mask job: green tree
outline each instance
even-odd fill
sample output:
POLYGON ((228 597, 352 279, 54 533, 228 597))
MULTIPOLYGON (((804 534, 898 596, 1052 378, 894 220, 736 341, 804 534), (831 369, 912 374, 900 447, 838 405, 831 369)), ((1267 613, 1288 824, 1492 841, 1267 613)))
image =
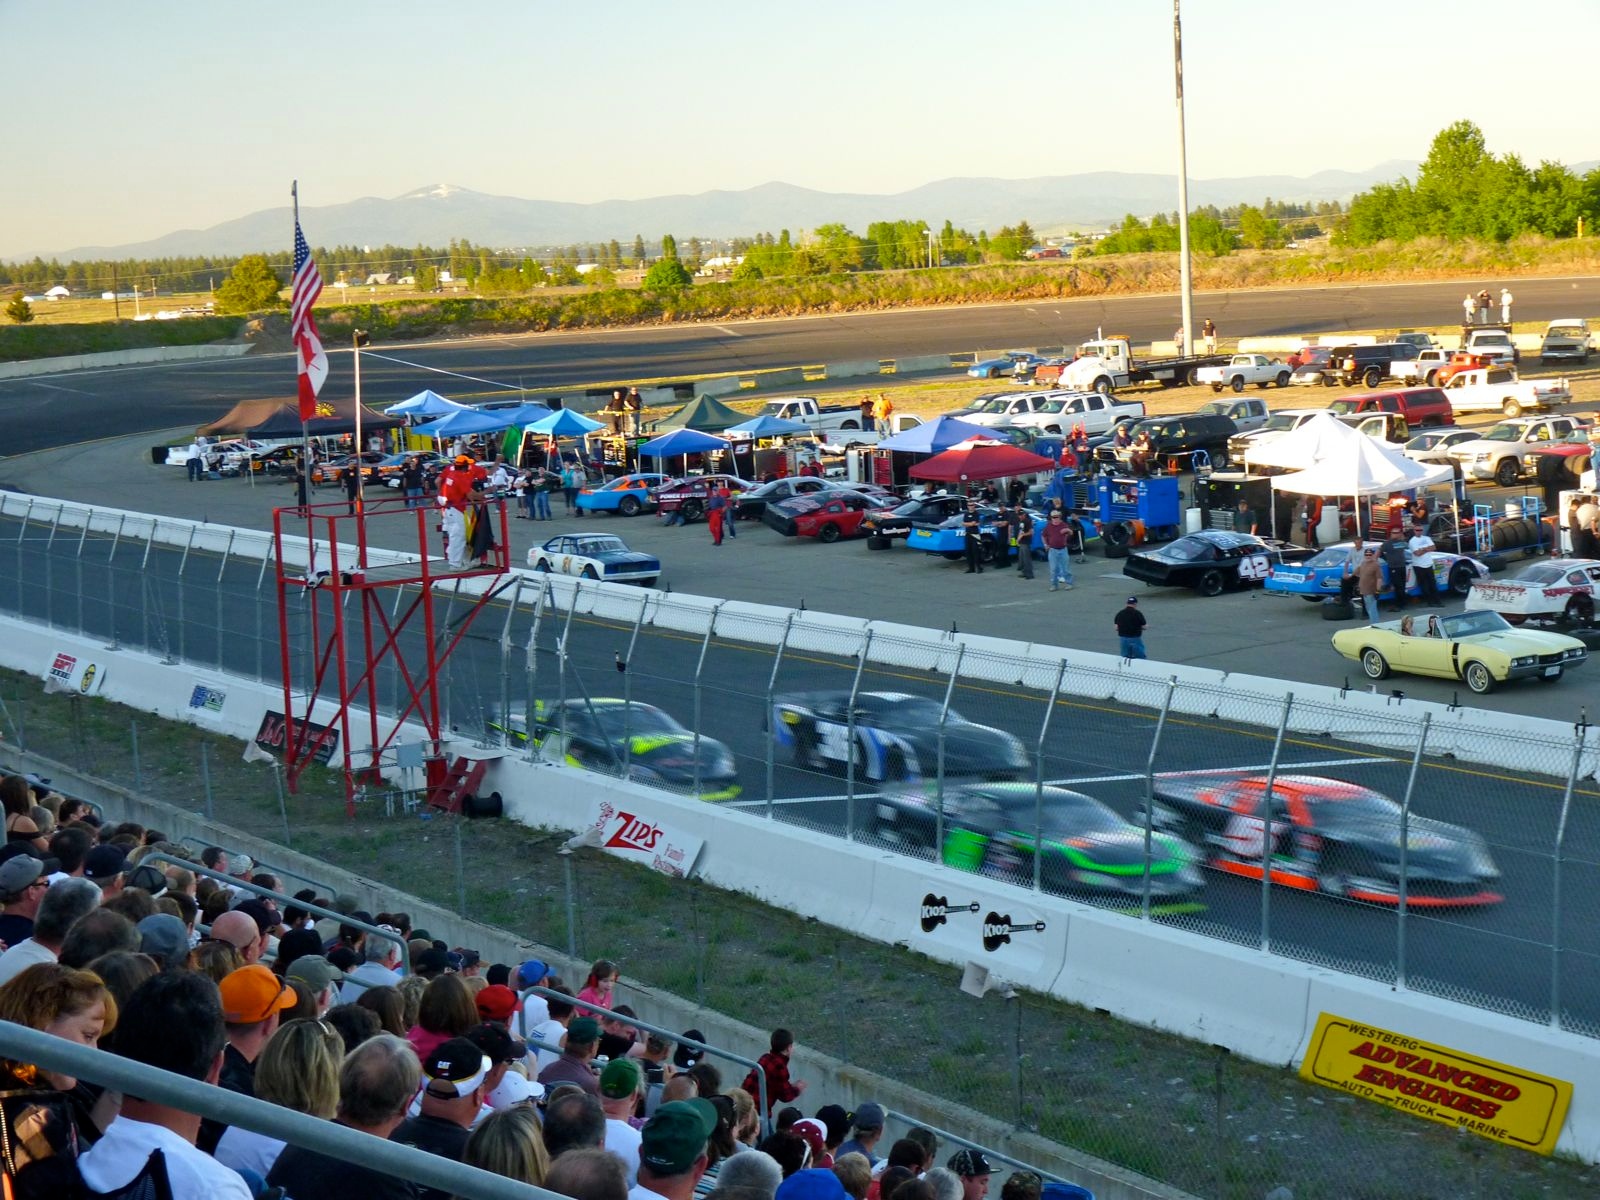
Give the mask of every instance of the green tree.
POLYGON ((665 259, 676 260, 678 256, 677 244, 674 235, 666 234, 662 236, 661 257, 665 259))
POLYGON ((692 285, 692 276, 677 257, 662 257, 648 269, 642 285, 647 291, 664 292, 673 292, 682 290, 692 285))
POLYGON ((216 293, 217 311, 222 314, 242 314, 283 307, 278 293, 283 286, 264 255, 248 255, 241 258, 216 293))
POLYGON ((613 269, 619 268, 623 265, 620 246, 616 239, 611 239, 608 244, 606 261, 605 265, 613 269))
POLYGON ((27 301, 22 293, 18 292, 12 298, 5 310, 6 316, 15 324, 25 324, 31 322, 35 317, 31 306, 27 301))
POLYGON ((418 292, 428 293, 437 289, 439 280, 439 269, 429 262, 418 266, 414 272, 415 288, 418 292))
POLYGON ((758 281, 764 278, 762 269, 748 258, 736 265, 731 274, 731 280, 735 282, 747 282, 758 281))
POLYGON ((641 235, 636 235, 632 248, 632 259, 638 266, 643 266, 645 258, 645 244, 641 235))
POLYGON ((605 266, 599 266, 581 276, 583 281, 588 286, 597 290, 606 290, 616 287, 616 276, 610 268, 605 266))
POLYGON ((1240 240, 1245 247, 1257 249, 1277 247, 1282 240, 1280 221, 1268 216, 1264 209, 1249 205, 1244 205, 1239 208, 1238 220, 1240 240))
POLYGON ((842 223, 820 225, 815 231, 816 244, 811 248, 822 260, 828 272, 836 273, 856 270, 861 267, 863 259, 863 242, 842 223))

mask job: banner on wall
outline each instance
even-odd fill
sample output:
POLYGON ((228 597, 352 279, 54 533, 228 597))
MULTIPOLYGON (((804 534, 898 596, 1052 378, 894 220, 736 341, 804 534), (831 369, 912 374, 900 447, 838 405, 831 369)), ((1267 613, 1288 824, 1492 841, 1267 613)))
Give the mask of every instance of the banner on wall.
POLYGON ((64 651, 57 651, 52 654, 47 677, 64 687, 74 690, 84 695, 92 695, 99 691, 104 679, 104 668, 98 662, 64 651))
POLYGON ((599 839, 598 846, 611 853, 643 864, 664 874, 681 878, 691 876, 704 844, 703 840, 656 821, 647 820, 602 800, 592 827, 599 839))
MULTIPOLYGON (((269 709, 263 716, 254 738, 255 743, 263 749, 281 757, 285 755, 287 738, 286 719, 283 713, 269 709)), ((330 726, 309 722, 297 721, 297 737, 304 739, 306 743, 317 742, 315 760, 322 765, 329 765, 338 746, 339 732, 330 726)))

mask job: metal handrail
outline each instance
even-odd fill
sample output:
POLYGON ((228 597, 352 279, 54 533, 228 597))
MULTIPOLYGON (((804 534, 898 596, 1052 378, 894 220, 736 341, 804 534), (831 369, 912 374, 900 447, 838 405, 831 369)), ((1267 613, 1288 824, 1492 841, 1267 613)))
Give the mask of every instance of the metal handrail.
MULTIPOLYGON (((332 896, 337 890, 332 885, 275 864, 248 855, 257 869, 273 874, 285 876, 312 886, 321 894, 332 896)), ((181 845, 197 845, 204 849, 219 844, 193 835, 186 835, 178 840, 181 845)), ((218 846, 232 857, 236 855, 234 850, 218 846)), ((288 903, 299 903, 289 898, 288 903)))
POLYGON ((559 1200, 556 1194, 436 1155, 157 1068, 9 1022, 0 1022, 0 1056, 99 1084, 109 1089, 210 1118, 317 1152, 340 1162, 353 1162, 469 1200, 534 1200, 537 1196, 559 1200))
POLYGON ((291 900, 268 888, 235 878, 163 852, 144 856, 141 862, 165 862, 208 878, 222 882, 233 888, 241 889, 262 897, 291 904, 316 916, 395 942, 399 946, 403 974, 411 974, 408 942, 403 934, 374 925, 352 920, 348 916, 309 902, 291 900))
POLYGON ((1079 1186, 1072 1181, 992 1148, 970 1140, 893 1109, 885 1109, 885 1117, 898 1120, 909 1126, 925 1128, 939 1138, 982 1153, 987 1157, 1001 1161, 1021 1169, 1035 1173, 1044 1179, 1079 1186))

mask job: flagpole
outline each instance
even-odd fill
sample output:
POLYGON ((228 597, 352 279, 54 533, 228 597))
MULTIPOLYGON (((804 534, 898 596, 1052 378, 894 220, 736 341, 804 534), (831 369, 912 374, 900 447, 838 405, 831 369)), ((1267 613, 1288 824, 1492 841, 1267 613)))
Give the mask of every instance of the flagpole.
MULTIPOLYGON (((302 413, 302 439, 300 469, 304 484, 297 483, 297 503, 300 499, 300 494, 303 490, 307 510, 306 515, 309 522, 309 496, 311 463, 309 443, 308 423, 302 413)), ((295 179, 291 188, 294 230, 299 231, 298 212, 298 185, 295 179)), ((291 239, 292 257, 294 244, 293 235, 291 239)), ((298 357, 299 352, 297 347, 296 352, 298 357)))

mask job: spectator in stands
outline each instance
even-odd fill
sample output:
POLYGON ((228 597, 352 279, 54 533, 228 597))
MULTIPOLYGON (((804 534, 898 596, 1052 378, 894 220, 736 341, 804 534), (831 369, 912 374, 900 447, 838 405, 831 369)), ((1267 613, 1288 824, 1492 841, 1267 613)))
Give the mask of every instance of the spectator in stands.
POLYGON ((411 973, 431 982, 450 972, 450 964, 447 951, 427 942, 419 950, 413 942, 411 957, 411 973))
POLYGON ((148 893, 141 889, 125 888, 115 894, 103 898, 101 906, 104 911, 116 913, 125 917, 136 926, 141 920, 156 913, 155 902, 148 893))
POLYGON ((180 893, 194 898, 196 894, 198 885, 198 878, 193 872, 186 869, 168 864, 166 870, 167 888, 170 893, 180 893))
POLYGON ((859 1153, 866 1157, 870 1165, 874 1167, 881 1160, 872 1152, 882 1136, 886 1115, 882 1106, 875 1102, 868 1102, 861 1105, 851 1119, 852 1136, 834 1151, 836 1160, 846 1154, 859 1153))
MULTIPOLYGON (((788 1131, 799 1120, 803 1117, 803 1110, 793 1105, 786 1105, 773 1116, 773 1126, 775 1131, 780 1132, 788 1131)), ((747 1077, 747 1082, 753 1082, 754 1070, 747 1077)))
POLYGON ((1016 1170, 1003 1183, 1001 1191, 1001 1200, 1041 1200, 1043 1185, 1042 1177, 1033 1171, 1016 1170))
POLYGON ((405 1022, 405 1003, 398 988, 385 986, 368 988, 358 996, 355 1002, 358 1006, 369 1009, 378 1016, 383 1031, 404 1037, 408 1028, 405 1022))
POLYGON ((517 994, 505 985, 486 985, 475 992, 473 999, 480 1018, 485 1021, 497 1021, 510 1027, 518 1011, 517 994))
POLYGON ((32 936, 35 918, 49 884, 45 861, 29 853, 18 853, 0 864, 0 942, 8 947, 17 945, 32 936))
MULTIPOLYGON (((91 1098, 75 1079, 19 1062, 0 1061, 0 1123, 5 1153, 0 1158, 6 1177, 0 1184, 6 1196, 18 1200, 55 1200, 73 1194, 72 1162, 81 1148, 100 1135, 100 1128, 116 1114, 115 1101, 91 1108, 91 1098)), ((32 965, 0 990, 0 1020, 39 1030, 71 1042, 93 1046, 116 1026, 117 1004, 100 979, 91 973, 47 963, 32 965)))
POLYGON ((643 1085, 643 1075, 636 1061, 628 1058, 617 1058, 608 1063, 599 1076, 600 1102, 607 1119, 604 1148, 622 1159, 627 1169, 628 1184, 631 1188, 637 1181, 641 1137, 636 1117, 643 1085))
POLYGON ((188 930, 179 918, 165 913, 156 913, 141 920, 136 927, 140 937, 140 952, 150 956, 161 970, 178 969, 186 966, 189 954, 188 930))
POLYGON ((201 865, 208 869, 225 875, 229 873, 229 866, 228 855, 221 847, 209 846, 202 850, 200 858, 201 865))
POLYGON ((614 991, 619 978, 619 971, 615 963, 609 960, 602 959, 596 961, 592 966, 585 984, 576 996, 581 1006, 586 1005, 596 1008, 610 1010, 614 1008, 614 991))
MULTIPOLYGON (((373 937, 366 942, 363 963, 351 971, 340 992, 340 1003, 353 1003, 366 987, 398 984, 401 977, 398 969, 401 959, 399 943, 391 938, 373 937)), ((398 936, 399 931, 390 926, 382 927, 386 933, 398 936)))
POLYGON ((68 932, 77 921, 96 910, 99 902, 99 889, 89 882, 81 879, 66 879, 47 889, 38 909, 32 937, 13 944, 0 956, 0 984, 4 984, 30 966, 39 963, 56 961, 68 932))
POLYGON ((680 1071, 689 1071, 704 1057, 704 1051, 687 1043, 692 1042, 704 1044, 706 1035, 696 1029, 690 1029, 683 1033, 674 1053, 674 1066, 680 1071))
POLYGON ((734 1107, 734 1137, 742 1150, 753 1150, 760 1135, 761 1125, 754 1099, 742 1088, 732 1088, 725 1093, 734 1107))
POLYGON ((208 936, 196 945, 190 956, 191 968, 218 983, 227 975, 245 965, 242 957, 231 943, 208 936))
POLYGON ((267 943, 253 917, 242 911, 235 910, 221 913, 211 922, 210 937, 229 943, 236 949, 245 965, 258 964, 267 943))
POLYGON ((125 851, 113 844, 100 844, 91 849, 85 859, 84 876, 97 884, 101 888, 103 900, 116 894, 122 889, 126 858, 125 851))
POLYGON ((961 1200, 964 1190, 962 1180, 953 1172, 946 1168, 933 1167, 921 1178, 932 1191, 934 1200, 961 1200))
POLYGON ((281 975, 288 975, 290 966, 303 956, 323 957, 323 946, 321 937, 314 929, 291 927, 285 927, 280 937, 276 956, 272 965, 275 972, 281 975))
POLYGON ((915 1173, 908 1167, 901 1165, 893 1165, 885 1168, 869 1187, 867 1200, 890 1200, 901 1185, 916 1178, 915 1173))
POLYGON ((234 905, 233 911, 247 915, 255 924, 260 946, 254 961, 263 961, 270 957, 269 951, 281 925, 281 915, 271 901, 257 896, 248 896, 234 905))
POLYGON ((708 1097, 722 1093, 722 1079, 718 1068, 703 1057, 685 1072, 696 1081, 700 1097, 708 1097))
POLYGON ((542 1185, 548 1190, 579 1200, 626 1200, 630 1193, 624 1167, 616 1156, 600 1149, 583 1148, 571 1150, 551 1162, 542 1185))
MULTIPOLYGON (((120 1011, 138 988, 149 979, 161 972, 157 962, 148 954, 119 951, 94 959, 85 969, 99 977, 115 1000, 120 1011)), ((103 1048, 111 1049, 110 1041, 103 1040, 103 1048)))
POLYGON ((465 1164, 532 1186, 545 1186, 550 1165, 535 1111, 525 1105, 490 1113, 468 1137, 461 1160, 465 1164))
MULTIPOLYGON (((347 1054, 339 1075, 338 1124, 385 1140, 401 1123, 420 1082, 421 1070, 415 1054, 404 1040, 390 1035, 377 1035, 347 1054)), ((302 1200, 416 1200, 417 1190, 407 1181, 388 1176, 360 1164, 334 1159, 291 1144, 281 1152, 267 1178, 268 1186, 284 1188, 287 1196, 302 1200)), ((369 1017, 368 1011, 348 1007, 369 1017)))
POLYGON ((635 1012, 628 1005, 619 1005, 615 1011, 618 1016, 601 1018, 602 1031, 597 1052, 598 1056, 608 1060, 633 1055, 638 1041, 638 1029, 623 1018, 636 1016, 635 1012))
POLYGON ((498 1107, 487 1097, 498 1089, 512 1066, 525 1060, 527 1048, 524 1042, 514 1036, 502 1022, 482 1022, 467 1030, 465 1037, 476 1045, 490 1060, 492 1065, 484 1083, 485 1103, 493 1107, 498 1107))
POLYGON ((923 1159, 922 1166, 917 1169, 919 1175, 935 1163, 937 1157, 938 1143, 937 1137, 932 1130, 921 1126, 913 1126, 907 1133, 904 1139, 915 1143, 923 1149, 923 1159))
MULTIPOLYGON (((257 1060, 278 1029, 281 1013, 296 1002, 292 991, 265 966, 255 962, 227 975, 218 985, 225 1025, 226 1047, 218 1084, 224 1089, 248 1096, 255 1096, 254 1079, 257 1060)), ((213 1153, 227 1125, 211 1117, 203 1121, 197 1145, 208 1153, 213 1153)))
POLYGON ((657 1194, 672 1200, 690 1200, 707 1165, 707 1143, 717 1124, 717 1112, 704 1098, 663 1104, 642 1130, 638 1183, 629 1191, 630 1200, 652 1200, 657 1194))
POLYGON ((983 1200, 987 1194, 992 1167, 987 1158, 981 1151, 963 1148, 950 1157, 946 1167, 962 1181, 962 1200, 983 1200))
POLYGON ((828 1104, 819 1109, 816 1114, 816 1119, 822 1122, 826 1130, 826 1146, 830 1157, 836 1156, 851 1127, 851 1115, 839 1104, 828 1104))
POLYGON ((59 961, 64 965, 81 969, 100 955, 119 950, 138 952, 140 942, 139 936, 133 924, 120 914, 96 909, 73 924, 63 940, 59 954, 59 961))
POLYGON ((303 983, 314 1000, 314 1018, 320 1018, 336 1003, 339 986, 346 977, 344 973, 319 955, 302 955, 294 960, 284 975, 291 983, 303 983))
POLYGON ((674 1075, 664 1086, 660 1098, 660 1103, 666 1103, 697 1098, 700 1094, 698 1084, 692 1076, 686 1074, 674 1075))
POLYGON ((732 1189, 739 1189, 742 1200, 771 1200, 783 1179, 782 1167, 770 1156, 754 1149, 733 1155, 721 1164, 718 1173, 716 1187, 710 1195, 718 1196, 732 1189))
POLYGON ((441 975, 427 983, 420 1002, 416 1024, 407 1031, 406 1037, 424 1063, 433 1051, 450 1039, 463 1037, 478 1021, 478 1014, 470 993, 463 981, 453 975, 441 975))
MULTIPOLYGON (((94 1191, 105 1192, 124 1189, 148 1169, 153 1151, 161 1150, 172 1200, 250 1200, 250 1193, 239 1174, 195 1148, 199 1116, 131 1095, 124 1095, 119 1113, 100 1140, 79 1158, 82 1179, 94 1191)), ((166 972, 146 982, 133 995, 120 1018, 124 1034, 117 1039, 116 1052, 125 1058, 202 1082, 216 1083, 220 1071, 225 1037, 222 1010, 216 985, 192 972, 166 972)))
POLYGON ((552 1163, 571 1150, 585 1148, 602 1149, 605 1144, 607 1129, 605 1113, 597 1097, 573 1089, 572 1085, 566 1085, 558 1092, 551 1094, 545 1106, 543 1126, 546 1147, 552 1163))
POLYGON ((341 1004, 329 1009, 323 1019, 336 1029, 343 1040, 347 1057, 358 1046, 384 1032, 376 1015, 369 1010, 354 1004, 341 1004))
POLYGON ((286 1024, 293 1020, 312 1021, 320 1019, 319 998, 304 980, 293 978, 285 978, 285 982, 294 999, 293 1003, 280 1014, 280 1024, 286 1024))
POLYGON ((772 1157, 780 1166, 785 1179, 807 1168, 810 1161, 810 1149, 805 1139, 791 1131, 771 1133, 759 1143, 758 1150, 772 1157))
POLYGON ((17 775, 9 775, 0 780, 0 803, 4 807, 6 840, 8 844, 19 844, 33 845, 43 853, 48 841, 40 835, 40 830, 31 817, 33 798, 32 790, 25 778, 17 775))
POLYGON ((569 989, 561 984, 553 984, 551 990, 561 995, 545 998, 548 1015, 544 1021, 530 1027, 524 1035, 528 1039, 558 1048, 554 1050, 536 1047, 537 1068, 540 1072, 558 1059, 570 1025, 576 1015, 577 1010, 569 989))
POLYGON ((590 1062, 595 1056, 600 1031, 598 1022, 589 1016, 572 1019, 567 1030, 563 1051, 554 1063, 540 1071, 537 1081, 548 1087, 563 1082, 574 1083, 590 1095, 599 1098, 598 1081, 590 1062))
MULTIPOLYGON (((444 1041, 423 1060, 422 1073, 425 1083, 421 1096, 419 1114, 401 1123, 390 1136, 390 1140, 417 1148, 454 1161, 460 1161, 472 1127, 482 1107, 487 1076, 493 1065, 492 1060, 467 1038, 455 1037, 444 1041)), ((421 1188, 421 1200, 450 1200, 449 1194, 439 1189, 421 1188)))
MULTIPOLYGON (((549 987, 553 981, 551 967, 541 960, 525 960, 505 982, 511 989, 519 994, 531 987, 549 987)), ((516 1031, 523 1037, 536 1036, 533 1031, 547 1022, 549 1018, 547 999, 534 993, 523 998, 521 1025, 516 1031)), ((490 984, 496 982, 495 978, 490 978, 490 984)))
MULTIPOLYGON (((337 1032, 320 1021, 301 1020, 286 1022, 268 1042, 255 1066, 254 1085, 256 1098, 308 1115, 331 1121, 339 1102, 339 1075, 344 1056, 343 1042, 337 1032)), ((265 1179, 286 1144, 277 1139, 237 1127, 227 1127, 214 1153, 218 1161, 237 1170, 249 1170, 265 1179)))
POLYGON ((81 826, 58 828, 50 838, 48 854, 57 860, 59 874, 74 877, 82 877, 85 860, 94 843, 90 833, 81 826))
POLYGON ((808 1169, 788 1178, 780 1185, 775 1194, 776 1200, 846 1200, 847 1196, 854 1196, 859 1200, 865 1189, 864 1181, 860 1192, 851 1192, 851 1182, 857 1178, 853 1172, 848 1180, 841 1175, 837 1166, 833 1170, 821 1169, 808 1169))
POLYGON ((748 1072, 742 1087, 760 1102, 758 1071, 765 1076, 766 1100, 768 1113, 778 1104, 786 1104, 801 1097, 807 1085, 805 1080, 790 1080, 789 1065, 795 1041, 793 1034, 787 1028, 778 1028, 770 1035, 768 1052, 759 1058, 758 1067, 748 1072))
POLYGON ((900 1185, 894 1192, 895 1200, 935 1200, 934 1190, 924 1177, 910 1180, 900 1185))

